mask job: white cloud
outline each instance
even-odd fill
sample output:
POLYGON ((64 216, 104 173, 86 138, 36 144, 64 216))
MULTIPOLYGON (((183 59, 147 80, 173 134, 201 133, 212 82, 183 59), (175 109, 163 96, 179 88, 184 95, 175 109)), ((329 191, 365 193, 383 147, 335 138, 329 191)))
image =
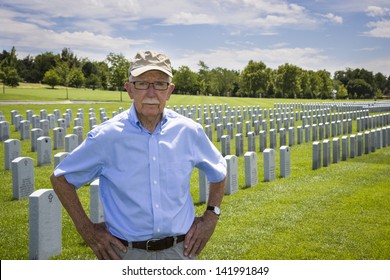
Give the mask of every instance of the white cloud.
POLYGON ((331 22, 338 24, 342 24, 343 22, 343 18, 339 16, 337 16, 332 13, 329 13, 325 15, 321 15, 325 18, 331 22))
POLYGON ((367 9, 367 15, 371 17, 381 17, 390 15, 390 8, 381 7, 375 6, 369 6, 367 9))
POLYGON ((173 25, 184 25, 203 24, 214 24, 218 23, 218 20, 213 17, 212 15, 202 14, 195 14, 187 12, 178 12, 180 13, 176 13, 169 17, 164 20, 164 24, 173 25))
POLYGON ((379 21, 374 22, 370 22, 366 25, 370 28, 372 28, 370 31, 364 32, 364 35, 372 37, 385 38, 390 38, 390 20, 381 20, 379 21))
MULTIPOLYGON (((2 40, 2 44, 12 46, 16 46, 26 52, 26 50, 31 50, 29 54, 34 55, 46 51, 60 50, 65 47, 69 47, 74 51, 81 50, 99 53, 104 52, 106 56, 109 52, 123 52, 149 42, 148 40, 132 40, 121 37, 115 37, 107 35, 96 34, 88 31, 84 31, 68 32, 70 31, 59 32, 49 29, 43 29, 32 23, 29 23, 17 21, 11 18, 12 16, 8 15, 8 17, 0 17, 0 32, 2 40)), ((3 11, 0 9, 0 15, 3 15, 3 11)))
POLYGON ((364 58, 358 61, 353 61, 349 63, 348 67, 352 68, 362 68, 366 69, 375 73, 381 72, 383 74, 387 76, 390 76, 390 72, 389 68, 390 62, 390 56, 386 57, 370 59, 364 59, 364 58))

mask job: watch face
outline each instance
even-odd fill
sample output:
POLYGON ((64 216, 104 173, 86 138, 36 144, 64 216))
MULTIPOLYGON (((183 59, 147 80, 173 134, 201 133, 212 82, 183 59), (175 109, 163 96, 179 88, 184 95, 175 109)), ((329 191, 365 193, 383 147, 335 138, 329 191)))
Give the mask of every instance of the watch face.
POLYGON ((221 212, 219 207, 214 207, 214 210, 215 214, 220 215, 221 212))

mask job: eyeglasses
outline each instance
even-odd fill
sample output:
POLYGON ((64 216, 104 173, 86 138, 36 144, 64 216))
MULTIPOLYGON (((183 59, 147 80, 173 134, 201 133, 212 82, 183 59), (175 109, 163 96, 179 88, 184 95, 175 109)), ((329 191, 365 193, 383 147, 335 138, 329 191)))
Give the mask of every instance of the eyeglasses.
POLYGON ((135 89, 141 90, 145 90, 149 89, 150 85, 152 84, 154 89, 157 90, 167 90, 170 83, 166 82, 159 81, 152 83, 145 81, 132 81, 134 82, 130 82, 134 85, 135 89))

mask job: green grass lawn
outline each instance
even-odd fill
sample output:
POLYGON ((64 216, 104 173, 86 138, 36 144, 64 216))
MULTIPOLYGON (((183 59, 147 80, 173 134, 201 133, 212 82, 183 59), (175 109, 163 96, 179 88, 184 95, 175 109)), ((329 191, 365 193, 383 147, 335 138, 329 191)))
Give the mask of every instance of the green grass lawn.
MULTIPOLYGON (((244 166, 244 158, 239 156, 239 192, 225 197, 222 206, 222 214, 215 232, 199 259, 227 259, 231 260, 278 259, 325 259, 360 260, 364 259, 383 260, 390 259, 390 147, 377 150, 373 153, 312 171, 311 142, 291 147, 291 176, 287 178, 278 178, 272 182, 263 182, 263 154, 258 152, 259 185, 245 189, 244 166)), ((77 89, 69 89, 70 100, 88 100, 106 103, 34 104, 41 101, 66 101, 65 89, 52 90, 40 87, 34 89, 26 85, 25 88, 6 89, 6 94, 0 93, 0 102, 6 100, 30 100, 27 104, 0 103, 0 110, 10 121, 10 111, 16 109, 24 116, 27 109, 33 110, 35 114, 39 114, 39 110, 46 109, 49 113, 58 108, 62 113, 69 108, 75 113, 79 107, 87 113, 89 108, 105 108, 107 112, 117 111, 119 107, 128 108, 130 104, 127 94, 123 92, 123 102, 119 102, 121 93, 77 89)), ((0 259, 29 259, 28 243, 28 199, 12 201, 12 171, 4 171, 4 144, 0 143, 0 259)), ((225 104, 232 106, 248 106, 259 105, 263 108, 272 107, 274 103, 309 102, 318 102, 306 100, 254 99, 174 95, 168 103, 171 107, 184 105, 225 104)), ((81 239, 65 211, 63 211, 62 254, 53 259, 95 259, 94 255, 81 239)), ((39 167, 35 166, 35 189, 50 188, 49 176, 53 167, 39 167)), ((195 169, 191 181, 191 189, 197 213, 201 214, 206 206, 199 202, 198 173, 195 169)), ((36 161, 36 153, 30 152, 30 140, 24 140, 22 144, 22 156, 32 157, 36 161)), ((89 188, 84 186, 79 192, 84 206, 89 210, 89 188)), ((11 126, 11 138, 20 139, 20 134, 11 126)), ((276 149, 277 175, 279 175, 279 151, 276 149)), ((84 126, 86 133, 89 125, 86 119, 84 126)), ((235 150, 234 140, 231 145, 232 154, 235 150)), ((221 143, 215 142, 216 147, 220 148, 221 143)), ((53 155, 62 150, 56 150, 53 155)))

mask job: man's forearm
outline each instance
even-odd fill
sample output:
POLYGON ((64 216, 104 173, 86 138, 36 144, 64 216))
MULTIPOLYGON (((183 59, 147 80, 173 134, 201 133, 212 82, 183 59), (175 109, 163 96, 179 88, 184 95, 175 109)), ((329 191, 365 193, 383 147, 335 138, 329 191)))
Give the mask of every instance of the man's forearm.
POLYGON ((91 221, 87 215, 79 199, 74 186, 67 182, 64 176, 55 177, 53 173, 50 178, 53 188, 62 204, 75 224, 76 228, 82 236, 88 228, 92 227, 93 225, 91 221))
POLYGON ((222 202, 225 191, 226 180, 226 176, 222 181, 215 183, 210 183, 208 205, 213 206, 220 206, 222 202))

